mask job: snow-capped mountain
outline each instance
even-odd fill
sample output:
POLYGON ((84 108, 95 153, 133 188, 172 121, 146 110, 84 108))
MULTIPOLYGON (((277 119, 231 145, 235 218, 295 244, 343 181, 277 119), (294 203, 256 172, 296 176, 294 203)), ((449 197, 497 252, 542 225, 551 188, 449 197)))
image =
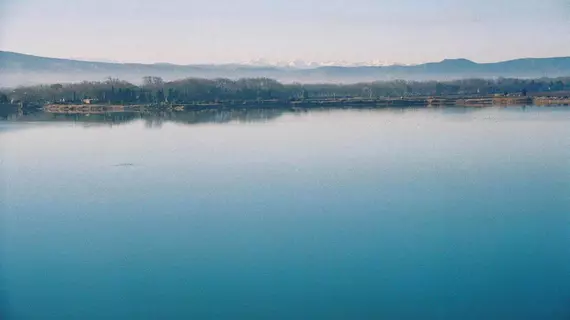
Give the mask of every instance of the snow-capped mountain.
POLYGON ((342 60, 336 61, 307 61, 298 59, 289 61, 274 61, 262 58, 258 58, 260 59, 251 60, 243 63, 243 64, 253 66, 275 67, 288 68, 308 69, 312 68, 323 67, 337 66, 346 67, 369 66, 379 66, 400 65, 404 64, 391 64, 385 61, 377 60, 368 61, 364 62, 351 62, 342 60))

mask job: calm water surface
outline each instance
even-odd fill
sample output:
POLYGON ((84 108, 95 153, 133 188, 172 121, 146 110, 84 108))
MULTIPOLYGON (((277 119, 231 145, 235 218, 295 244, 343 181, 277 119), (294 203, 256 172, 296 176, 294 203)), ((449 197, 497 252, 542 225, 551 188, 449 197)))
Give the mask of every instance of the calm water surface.
POLYGON ((515 108, 349 111, 318 111, 306 113, 212 114, 137 119, 127 116, 100 122, 95 116, 71 119, 44 115, 18 121, 0 122, 0 319, 515 319, 570 319, 570 108, 515 108))

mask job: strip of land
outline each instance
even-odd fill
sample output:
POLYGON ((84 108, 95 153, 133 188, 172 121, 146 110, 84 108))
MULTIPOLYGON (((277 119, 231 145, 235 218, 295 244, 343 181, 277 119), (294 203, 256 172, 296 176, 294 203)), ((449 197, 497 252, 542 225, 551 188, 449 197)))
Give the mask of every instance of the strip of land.
POLYGON ((286 102, 265 100, 234 103, 205 103, 187 104, 139 105, 80 104, 47 104, 42 107, 44 111, 52 113, 89 113, 93 114, 100 113, 134 111, 138 112, 160 108, 178 111, 184 111, 216 109, 237 109, 250 108, 277 109, 281 108, 294 109, 329 108, 370 108, 393 107, 430 107, 453 106, 475 107, 496 106, 536 105, 543 106, 570 106, 570 99, 551 97, 491 97, 489 98, 434 98, 412 99, 347 99, 329 100, 319 99, 286 102))

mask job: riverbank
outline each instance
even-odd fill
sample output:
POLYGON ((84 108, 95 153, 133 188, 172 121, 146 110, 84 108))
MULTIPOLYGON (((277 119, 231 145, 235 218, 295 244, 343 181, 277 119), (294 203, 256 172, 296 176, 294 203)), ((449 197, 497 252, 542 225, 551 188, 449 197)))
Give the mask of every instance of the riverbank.
POLYGON ((48 104, 43 106, 44 111, 52 113, 88 113, 93 114, 113 112, 123 112, 127 111, 142 112, 153 110, 193 111, 217 109, 246 109, 250 108, 261 109, 301 109, 324 108, 371 108, 394 107, 431 107, 456 106, 475 107, 521 105, 526 105, 553 106, 557 105, 566 106, 570 105, 570 98, 548 97, 537 97, 502 96, 498 97, 482 97, 478 98, 460 97, 441 97, 403 98, 395 99, 391 98, 361 99, 356 98, 342 99, 312 99, 289 101, 267 100, 245 101, 234 101, 211 103, 171 104, 120 105, 112 104, 48 104))

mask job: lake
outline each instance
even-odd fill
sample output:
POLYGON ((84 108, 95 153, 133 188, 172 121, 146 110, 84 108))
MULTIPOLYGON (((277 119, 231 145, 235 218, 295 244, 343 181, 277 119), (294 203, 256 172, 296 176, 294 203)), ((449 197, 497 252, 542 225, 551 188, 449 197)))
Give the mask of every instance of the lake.
POLYGON ((283 111, 273 110, 166 114, 65 115, 41 114, 21 115, 0 123, 0 319, 570 319, 570 107, 486 108, 283 111))

